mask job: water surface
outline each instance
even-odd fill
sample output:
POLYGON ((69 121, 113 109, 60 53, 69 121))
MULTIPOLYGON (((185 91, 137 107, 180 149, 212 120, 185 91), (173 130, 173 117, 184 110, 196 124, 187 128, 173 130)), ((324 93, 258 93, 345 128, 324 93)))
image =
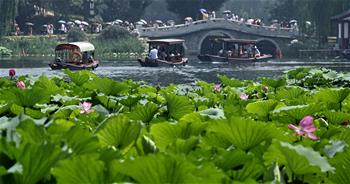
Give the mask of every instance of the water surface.
MULTIPOLYGON (((183 83, 190 83, 200 79, 208 82, 217 82, 217 74, 224 74, 230 77, 241 79, 256 79, 259 77, 277 77, 283 74, 284 71, 300 67, 324 67, 336 70, 337 71, 350 71, 350 61, 344 60, 299 60, 295 59, 277 60, 273 60, 263 63, 257 63, 235 64, 216 62, 202 62, 194 57, 189 59, 189 63, 187 66, 175 67, 165 67, 149 68, 139 66, 138 61, 102 61, 99 67, 93 72, 102 77, 107 77, 119 80, 131 79, 137 81, 144 81, 151 84, 157 84, 166 85, 172 83, 178 84, 183 83)), ((39 75, 43 74, 51 76, 54 75, 63 75, 63 71, 53 71, 47 66, 51 59, 52 58, 25 58, 21 59, 1 59, 0 76, 8 76, 8 68, 16 68, 17 72, 17 75, 39 75)))

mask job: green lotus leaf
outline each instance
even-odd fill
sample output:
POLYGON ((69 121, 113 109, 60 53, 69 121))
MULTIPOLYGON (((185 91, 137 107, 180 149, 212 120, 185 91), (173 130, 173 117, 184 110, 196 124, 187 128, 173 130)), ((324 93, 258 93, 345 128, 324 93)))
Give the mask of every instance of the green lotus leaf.
POLYGON ((260 122, 256 122, 252 120, 234 117, 227 121, 219 121, 210 124, 208 128, 208 132, 212 132, 226 140, 232 144, 233 146, 243 150, 249 150, 267 140, 271 140, 271 139, 280 135, 278 130, 271 125, 260 122))
POLYGON ((288 174, 290 179, 292 173, 299 175, 303 175, 324 172, 333 171, 336 169, 330 165, 325 157, 322 157, 319 152, 314 151, 312 148, 299 145, 294 146, 285 142, 281 142, 275 141, 270 147, 267 152, 265 152, 264 156, 265 164, 270 165, 275 162, 286 166, 288 174))
POLYGON ((182 153, 187 155, 188 154, 192 151, 196 149, 196 148, 199 143, 199 138, 197 137, 191 137, 187 139, 176 139, 173 143, 169 144, 166 150, 166 152, 172 153, 176 153, 180 154, 182 153))
POLYGON ((276 79, 265 78, 261 78, 261 83, 264 85, 274 87, 272 88, 276 89, 285 85, 286 85, 286 79, 282 78, 276 79))
POLYGON ((152 102, 149 102, 144 105, 143 106, 139 105, 134 109, 133 110, 129 115, 130 119, 136 120, 140 120, 145 123, 149 123, 153 118, 158 111, 158 106, 152 102))
POLYGON ((62 140, 64 140, 65 141, 67 145, 66 149, 70 152, 75 155, 92 153, 96 153, 99 148, 100 148, 99 143, 97 137, 92 135, 92 133, 87 130, 82 128, 83 127, 76 126, 74 127, 73 127, 62 136, 62 140))
POLYGON ((323 151, 327 154, 327 156, 331 158, 334 157, 335 154, 339 152, 343 152, 345 147, 348 147, 348 144, 346 142, 337 140, 335 141, 330 141, 330 144, 326 145, 323 151))
POLYGON ((51 80, 45 76, 40 76, 38 80, 34 83, 33 88, 37 88, 46 91, 44 92, 48 95, 59 93, 58 92, 62 90, 56 85, 56 83, 52 80, 51 80))
POLYGON ((218 108, 211 108, 198 112, 201 114, 199 115, 210 117, 208 118, 215 119, 224 119, 226 118, 223 110, 218 108))
POLYGON ((183 96, 178 96, 171 94, 169 94, 165 95, 165 96, 167 103, 167 109, 169 113, 169 116, 174 118, 178 120, 179 119, 183 116, 194 111, 194 106, 187 97, 183 96))
POLYGON ((182 157, 176 155, 172 156, 158 153, 158 154, 139 157, 133 160, 128 160, 122 163, 115 161, 113 168, 114 172, 119 172, 124 174, 130 177, 134 180, 139 183, 151 183, 155 184, 172 183, 195 183, 199 182, 214 183, 220 183, 220 181, 223 177, 223 174, 214 167, 206 165, 202 167, 197 167, 182 157))
POLYGON ((327 120, 327 122, 335 125, 337 124, 341 124, 350 120, 350 115, 349 113, 339 112, 332 111, 329 111, 321 113, 324 114, 327 120))
POLYGON ((84 70, 77 72, 71 72, 71 71, 66 69, 65 71, 64 69, 65 74, 67 74, 72 82, 74 82, 77 86, 81 86, 88 81, 89 81, 91 75, 94 75, 91 72, 84 70))
POLYGON ((129 89, 127 84, 114 81, 114 80, 107 78, 94 78, 94 80, 89 81, 84 84, 84 87, 88 89, 93 91, 95 90, 108 96, 108 95, 112 95, 116 96, 120 94, 121 93, 125 92, 129 89))
POLYGON ((21 142, 27 142, 31 144, 40 144, 44 143, 47 138, 45 134, 45 130, 44 130, 43 126, 39 126, 34 123, 34 122, 30 120, 27 120, 23 121, 18 125, 16 129, 19 134, 21 138, 21 142))
POLYGON ((234 181, 238 181, 245 182, 246 180, 253 179, 253 181, 256 180, 263 175, 265 167, 264 169, 264 167, 258 160, 254 159, 252 161, 245 164, 244 164, 242 169, 238 170, 233 170, 230 174, 234 181))
POLYGON ((10 110, 13 114, 18 115, 20 115, 24 113, 25 108, 16 104, 12 104, 10 110))
POLYGON ((46 93, 44 89, 35 88, 31 89, 22 89, 16 88, 14 89, 10 89, 3 91, 1 95, 0 96, 0 100, 4 100, 6 102, 10 104, 15 104, 24 107, 32 107, 36 104, 38 103, 39 104, 48 103, 50 99, 50 94, 46 93))
POLYGON ((121 98, 119 102, 124 105, 130 109, 131 109, 132 105, 133 107, 135 103, 136 104, 141 98, 140 96, 132 95, 128 95, 128 96, 121 98))
POLYGON ((284 106, 274 110, 272 113, 275 117, 271 118, 274 119, 275 119, 281 122, 288 123, 293 123, 298 124, 301 119, 308 115, 312 115, 317 112, 321 111, 323 107, 318 104, 310 104, 306 105, 286 106, 284 106))
POLYGON ((214 164, 225 171, 225 172, 231 170, 239 170, 236 168, 239 168, 245 164, 252 161, 253 157, 253 155, 249 155, 243 151, 238 149, 234 149, 236 150, 224 150, 222 153, 218 154, 218 155, 214 162, 216 163, 214 164))
POLYGON ((328 104, 328 108, 332 109, 341 110, 342 104, 342 103, 346 98, 348 95, 349 97, 350 89, 346 88, 335 88, 331 89, 325 88, 326 89, 322 89, 317 92, 314 97, 315 101, 317 101, 324 102, 328 104))
POLYGON ((123 116, 112 116, 98 126, 95 132, 100 142, 103 146, 113 146, 117 148, 122 150, 127 148, 136 142, 141 130, 141 124, 137 122, 134 122, 128 119, 127 117, 123 116))
POLYGON ((270 97, 280 101, 284 101, 287 105, 293 105, 304 104, 307 102, 308 98, 306 95, 306 94, 310 93, 304 89, 300 87, 287 87, 285 88, 281 88, 278 90, 277 90, 276 94, 271 95, 270 97))
POLYGON ((88 154, 86 155, 81 155, 70 158, 65 160, 61 160, 55 168, 53 168, 52 173, 57 179, 58 184, 68 184, 79 183, 90 184, 105 183, 104 176, 104 170, 105 166, 103 162, 98 159, 98 155, 92 154, 88 154))
POLYGON ((229 78, 225 75, 218 75, 218 77, 223 85, 225 86, 234 87, 241 87, 245 85, 239 80, 235 79, 231 79, 229 78))
POLYGON ((250 103, 246 106, 247 112, 258 115, 262 120, 267 120, 271 119, 269 117, 272 110, 274 110, 278 103, 277 101, 273 100, 266 100, 262 101, 258 101, 251 103, 250 103))
POLYGON ((158 149, 155 144, 151 139, 144 135, 142 137, 142 147, 145 154, 154 153, 158 152, 158 149))
POLYGON ((21 166, 23 170, 19 173, 15 172, 15 179, 16 183, 20 183, 33 184, 37 183, 43 178, 49 176, 50 170, 57 162, 60 158, 62 154, 61 150, 58 146, 49 143, 35 144, 31 144, 22 144, 18 150, 17 150, 15 155, 16 159, 21 166))
POLYGON ((336 154, 331 160, 331 163, 336 167, 336 171, 334 174, 334 172, 330 174, 329 178, 333 183, 342 184, 347 184, 350 180, 349 170, 350 168, 350 156, 349 148, 346 148, 348 149, 344 152, 336 154))

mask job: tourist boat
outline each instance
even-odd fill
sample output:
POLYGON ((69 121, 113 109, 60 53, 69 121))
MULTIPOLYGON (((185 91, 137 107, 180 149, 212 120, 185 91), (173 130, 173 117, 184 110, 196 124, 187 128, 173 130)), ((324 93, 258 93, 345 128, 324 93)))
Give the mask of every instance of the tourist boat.
POLYGON ((212 43, 211 46, 210 54, 203 54, 198 56, 198 59, 202 61, 208 61, 237 63, 258 62, 264 62, 272 58, 273 56, 269 54, 262 54, 264 53, 256 54, 254 49, 259 49, 256 45, 257 41, 255 40, 240 39, 220 38, 216 39, 216 43, 212 43))
POLYGON ((147 56, 144 60, 140 59, 138 59, 138 61, 142 67, 148 67, 169 66, 183 66, 187 64, 189 59, 184 57, 184 40, 180 39, 158 39, 156 40, 152 40, 148 41, 149 47, 149 51, 153 48, 157 48, 158 50, 158 59, 154 60, 151 59, 147 56))
POLYGON ((66 69, 75 70, 80 70, 84 69, 93 70, 98 67, 99 63, 100 62, 94 59, 94 56, 95 46, 88 42, 71 42, 73 43, 60 44, 56 46, 55 51, 55 59, 53 62, 49 63, 49 66, 54 70, 66 69))

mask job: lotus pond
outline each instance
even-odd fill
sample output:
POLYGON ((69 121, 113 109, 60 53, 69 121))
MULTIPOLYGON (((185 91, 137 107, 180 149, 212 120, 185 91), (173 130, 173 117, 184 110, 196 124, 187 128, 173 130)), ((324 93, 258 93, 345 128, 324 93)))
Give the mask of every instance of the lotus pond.
POLYGON ((348 183, 350 179, 348 172, 350 168, 350 132, 349 128, 350 110, 350 75, 327 69, 298 68, 287 72, 278 79, 262 78, 256 81, 231 79, 225 76, 218 76, 220 83, 215 84, 199 81, 192 85, 151 86, 144 83, 129 80, 119 81, 101 77, 87 71, 73 72, 67 70, 62 77, 45 77, 15 76, 15 72, 10 72, 11 77, 0 78, 0 128, 1 132, 0 145, 0 174, 2 183, 93 183, 242 183, 348 183))

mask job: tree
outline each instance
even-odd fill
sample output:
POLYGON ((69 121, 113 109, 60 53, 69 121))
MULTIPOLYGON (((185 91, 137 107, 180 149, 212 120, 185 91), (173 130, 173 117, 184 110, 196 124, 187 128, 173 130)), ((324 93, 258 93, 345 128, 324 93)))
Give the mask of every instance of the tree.
POLYGON ((17 11, 18 0, 0 0, 0 12, 1 10, 0 17, 0 36, 6 35, 10 34, 11 30, 13 30, 14 26, 14 21, 17 11))
POLYGON ((182 19, 189 16, 192 17, 196 18, 198 16, 199 12, 200 9, 203 8, 210 11, 215 11, 219 9, 226 0, 166 0, 168 4, 168 10, 175 13, 176 14, 182 19))
POLYGON ((96 5, 97 13, 98 14, 106 21, 112 21, 116 19, 128 20, 129 21, 134 21, 138 20, 143 13, 146 7, 150 4, 151 0, 97 0, 95 4, 96 5))

